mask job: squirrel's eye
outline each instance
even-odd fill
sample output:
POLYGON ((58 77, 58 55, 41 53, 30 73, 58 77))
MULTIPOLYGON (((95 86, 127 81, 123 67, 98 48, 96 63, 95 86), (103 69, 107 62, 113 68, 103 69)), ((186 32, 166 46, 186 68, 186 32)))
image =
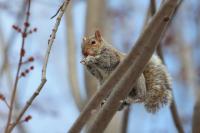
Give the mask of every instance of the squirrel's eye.
POLYGON ((96 41, 94 40, 90 43, 92 44, 96 44, 96 41))

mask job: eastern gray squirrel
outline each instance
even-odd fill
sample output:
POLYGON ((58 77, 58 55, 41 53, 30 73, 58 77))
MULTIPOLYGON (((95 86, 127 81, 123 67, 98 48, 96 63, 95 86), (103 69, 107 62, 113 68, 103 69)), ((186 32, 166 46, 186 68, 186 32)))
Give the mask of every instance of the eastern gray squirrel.
MULTIPOLYGON (((119 108, 119 110, 123 109, 124 106, 133 103, 144 103, 144 105, 147 111, 153 113, 157 112, 163 105, 168 105, 171 103, 172 99, 171 80, 170 76, 165 67, 160 59, 157 55, 153 55, 152 57, 145 67, 144 71, 138 79, 135 86, 134 87, 127 97, 127 98, 123 100, 121 105, 119 108)), ((95 76, 101 85, 122 61, 126 56, 125 54, 121 52, 116 49, 111 45, 105 41, 103 37, 101 35, 100 31, 96 30, 94 35, 88 37, 84 37, 83 39, 82 46, 82 53, 84 57, 84 58, 81 62, 93 76, 95 76)))

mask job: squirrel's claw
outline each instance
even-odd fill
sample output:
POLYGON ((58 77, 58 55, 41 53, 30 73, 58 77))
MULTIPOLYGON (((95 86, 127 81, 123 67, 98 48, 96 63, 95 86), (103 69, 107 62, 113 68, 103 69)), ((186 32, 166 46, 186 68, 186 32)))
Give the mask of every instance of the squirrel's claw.
POLYGON ((86 63, 84 59, 80 61, 81 64, 86 65, 86 63))

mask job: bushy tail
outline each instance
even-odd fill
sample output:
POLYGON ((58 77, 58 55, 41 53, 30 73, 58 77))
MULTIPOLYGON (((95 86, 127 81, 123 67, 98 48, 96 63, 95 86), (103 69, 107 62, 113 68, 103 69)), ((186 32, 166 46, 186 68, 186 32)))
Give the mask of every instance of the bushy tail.
POLYGON ((144 72, 144 76, 146 81, 146 86, 147 90, 146 97, 144 103, 144 105, 147 111, 153 113, 157 112, 161 107, 165 105, 169 105, 171 103, 172 99, 171 80, 171 79, 165 67, 157 56, 153 56, 145 68, 144 72))

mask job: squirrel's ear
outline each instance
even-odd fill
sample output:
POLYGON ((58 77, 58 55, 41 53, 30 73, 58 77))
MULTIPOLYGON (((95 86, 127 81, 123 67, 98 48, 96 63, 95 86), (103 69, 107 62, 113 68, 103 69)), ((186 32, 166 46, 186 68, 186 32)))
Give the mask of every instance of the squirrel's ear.
POLYGON ((95 37, 100 43, 102 40, 101 34, 99 30, 96 30, 95 33, 95 37))

